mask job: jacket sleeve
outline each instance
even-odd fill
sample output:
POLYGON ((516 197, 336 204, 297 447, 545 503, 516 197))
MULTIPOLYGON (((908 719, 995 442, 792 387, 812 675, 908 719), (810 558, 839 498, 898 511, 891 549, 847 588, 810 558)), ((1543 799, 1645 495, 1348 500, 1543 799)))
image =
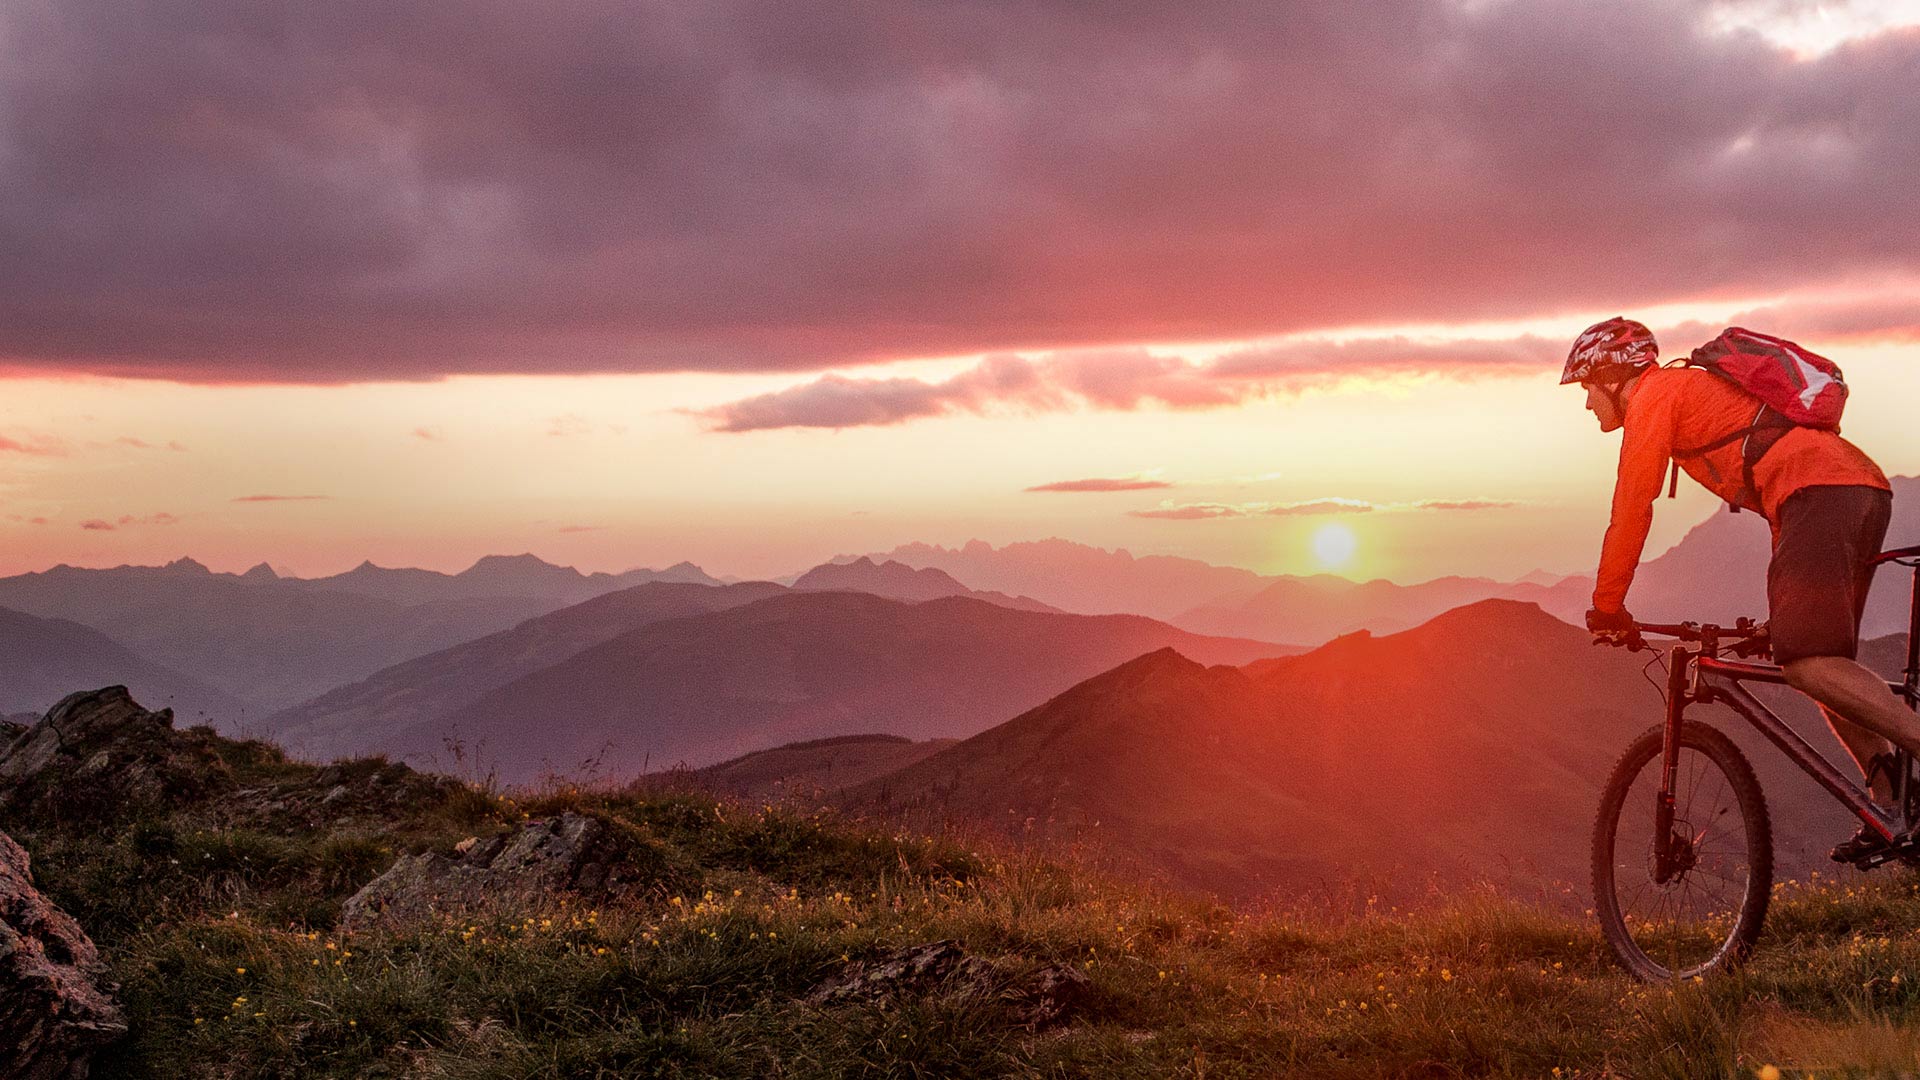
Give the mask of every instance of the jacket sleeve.
POLYGON ((1659 495, 1672 454, 1674 396, 1649 380, 1628 406, 1609 524, 1603 543, 1592 606, 1601 611, 1617 611, 1623 608, 1651 527, 1654 501, 1659 495))

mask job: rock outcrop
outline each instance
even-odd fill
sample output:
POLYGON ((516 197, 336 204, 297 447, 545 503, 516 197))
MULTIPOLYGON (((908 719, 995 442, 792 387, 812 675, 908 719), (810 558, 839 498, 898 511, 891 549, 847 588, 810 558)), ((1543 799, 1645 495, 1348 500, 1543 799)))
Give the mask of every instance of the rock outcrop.
POLYGON ((884 1008, 902 997, 955 988, 1003 1000, 1012 1007, 1016 1021, 1034 1030, 1070 1021, 1090 1000, 1091 981, 1082 970, 1067 964, 1051 964, 1020 975, 1009 975, 982 958, 971 956, 954 940, 941 941, 901 948, 877 960, 856 962, 811 992, 806 1000, 813 1005, 868 1004, 884 1008))
POLYGON ((49 902, 33 886, 27 853, 4 834, 0 834, 0 1075, 14 1080, 85 1080, 94 1053, 127 1032, 123 1015, 103 984, 105 969, 92 943, 74 920, 49 902))
POLYGON ((465 842, 455 856, 431 852, 406 856, 347 900, 341 924, 349 930, 402 922, 434 914, 464 912, 490 905, 536 902, 564 893, 594 900, 662 877, 665 861, 647 842, 594 817, 567 812, 551 819, 526 822, 511 833, 465 842))
POLYGON ((146 711, 136 703, 123 685, 70 694, 27 730, 0 749, 0 815, 80 820, 109 818, 145 809, 166 807, 208 795, 230 784, 229 771, 203 740, 186 740, 174 731, 172 710, 146 711))

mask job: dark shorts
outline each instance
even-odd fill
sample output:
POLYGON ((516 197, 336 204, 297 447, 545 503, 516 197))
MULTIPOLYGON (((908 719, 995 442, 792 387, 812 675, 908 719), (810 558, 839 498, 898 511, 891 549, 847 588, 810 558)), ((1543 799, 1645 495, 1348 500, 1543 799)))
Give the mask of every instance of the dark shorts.
POLYGON ((1791 494, 1779 507, 1776 540, 1768 573, 1769 620, 1775 661, 1782 664, 1809 657, 1857 657, 1860 627, 1874 570, 1870 560, 1879 553, 1889 526, 1892 501, 1890 492, 1866 486, 1813 486, 1791 494))

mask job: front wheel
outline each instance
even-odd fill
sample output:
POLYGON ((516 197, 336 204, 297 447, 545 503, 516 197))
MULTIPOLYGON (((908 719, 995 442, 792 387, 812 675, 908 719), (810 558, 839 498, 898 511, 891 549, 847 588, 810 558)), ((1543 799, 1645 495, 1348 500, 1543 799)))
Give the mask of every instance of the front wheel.
POLYGON ((1745 960, 1759 937, 1770 897, 1772 866, 1770 823, 1763 796, 1750 764, 1726 735, 1704 724, 1683 720, 1675 781, 1673 816, 1663 861, 1657 841, 1664 729, 1657 726, 1634 741, 1618 761, 1603 794, 1592 838, 1593 885, 1596 914, 1605 937, 1623 966, 1645 981, 1665 982, 1732 968, 1745 960))

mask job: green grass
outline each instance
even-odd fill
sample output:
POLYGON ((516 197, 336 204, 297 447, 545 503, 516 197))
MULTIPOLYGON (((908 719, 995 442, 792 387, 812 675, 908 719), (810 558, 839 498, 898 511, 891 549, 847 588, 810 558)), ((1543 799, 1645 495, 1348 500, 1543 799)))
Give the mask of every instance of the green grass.
MULTIPOLYGON (((1411 913, 1295 908, 1246 913, 1019 848, 902 833, 795 809, 742 806, 688 794, 554 792, 520 802, 463 789, 385 825, 287 832, 186 811, 71 834, 52 827, 22 832, 44 887, 97 936, 131 1015, 132 1035, 97 1064, 96 1076, 149 1077, 1156 1077, 1745 1077, 1770 1064, 1790 1075, 1897 1075, 1920 1070, 1920 888, 1906 876, 1782 886, 1756 961, 1739 975, 1671 988, 1640 986, 1617 972, 1592 922, 1480 892, 1411 913), (651 872, 649 888, 601 909, 554 898, 541 905, 352 935, 335 928, 340 902, 397 856, 563 809, 592 813, 622 829, 651 872), (807 1005, 806 993, 850 961, 951 937, 1010 980, 1049 962, 1074 962, 1092 977, 1092 1000, 1070 1024, 1043 1032, 1021 1027, 1013 1003, 978 985, 949 986, 879 1005, 807 1005)), ((301 767, 262 757, 246 763, 257 777, 298 780, 301 767)))

